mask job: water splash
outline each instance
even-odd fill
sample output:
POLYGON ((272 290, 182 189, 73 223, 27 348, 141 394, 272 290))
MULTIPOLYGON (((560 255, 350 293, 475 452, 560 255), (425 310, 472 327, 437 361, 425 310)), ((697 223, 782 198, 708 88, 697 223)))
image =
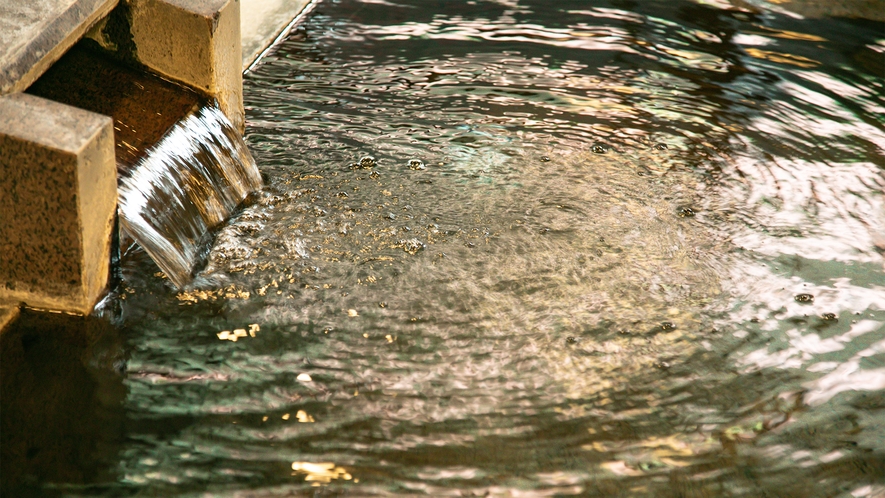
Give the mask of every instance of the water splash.
POLYGON ((250 192, 260 188, 262 181, 256 165, 242 138, 216 106, 206 106, 185 118, 174 127, 147 156, 138 163, 127 177, 121 179, 119 189, 119 210, 122 226, 126 233, 139 243, 176 286, 181 287, 188 282, 203 241, 211 229, 225 220, 250 192))

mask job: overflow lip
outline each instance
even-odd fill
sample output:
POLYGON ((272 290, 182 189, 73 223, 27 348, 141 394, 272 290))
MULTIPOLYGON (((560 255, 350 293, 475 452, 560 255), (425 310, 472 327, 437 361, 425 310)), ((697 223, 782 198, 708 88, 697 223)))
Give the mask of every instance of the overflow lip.
POLYGON ((78 44, 26 91, 30 94, 113 118, 122 248, 137 241, 180 289, 187 283, 205 243, 204 236, 235 211, 250 191, 260 188, 261 178, 245 144, 234 139, 238 131, 226 128, 227 118, 211 98, 194 90, 121 62, 87 39, 78 44), (183 123, 194 123, 203 131, 191 136, 183 123), (182 188, 169 190, 163 187, 171 181, 182 188), (169 169, 164 169, 163 158, 171 160, 169 169), (240 166, 229 162, 244 161, 240 166))

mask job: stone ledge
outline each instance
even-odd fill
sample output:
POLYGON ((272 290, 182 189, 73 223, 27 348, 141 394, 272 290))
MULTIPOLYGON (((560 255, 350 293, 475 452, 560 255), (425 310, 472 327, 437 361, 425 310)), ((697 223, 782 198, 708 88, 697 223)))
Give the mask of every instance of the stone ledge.
POLYGON ((13 0, 0 2, 0 95, 23 91, 44 72, 69 48, 77 41, 96 23, 107 15, 119 0, 13 0))
POLYGON ((185 85, 217 100, 221 109, 239 131, 244 132, 244 113, 242 95, 242 53, 240 29, 240 0, 123 0, 117 9, 103 22, 97 24, 87 35, 117 58, 142 66, 163 77, 185 85))
POLYGON ((243 63, 243 70, 249 68, 262 52, 273 43, 276 38, 281 35, 297 16, 301 16, 312 0, 241 0, 241 32, 243 63))

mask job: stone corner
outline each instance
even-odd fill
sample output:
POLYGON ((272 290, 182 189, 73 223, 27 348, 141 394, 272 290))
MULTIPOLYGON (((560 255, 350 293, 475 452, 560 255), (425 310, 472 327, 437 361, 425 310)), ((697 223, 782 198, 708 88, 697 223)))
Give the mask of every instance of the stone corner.
POLYGON ((13 94, 0 97, 0 192, 0 212, 4 213, 4 223, 0 224, 0 251, 4 256, 0 263, 0 303, 4 305, 24 303, 31 307, 85 314, 89 314, 105 290, 108 281, 112 231, 116 208, 116 167, 112 121, 109 117, 25 94, 13 94))

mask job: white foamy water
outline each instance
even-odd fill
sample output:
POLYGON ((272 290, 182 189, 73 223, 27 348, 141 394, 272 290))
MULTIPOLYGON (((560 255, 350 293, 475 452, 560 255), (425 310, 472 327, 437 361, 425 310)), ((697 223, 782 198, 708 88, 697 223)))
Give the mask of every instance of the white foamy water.
POLYGON ((262 187, 261 177, 253 159, 242 139, 219 109, 213 106, 207 106, 188 116, 174 127, 153 150, 132 169, 132 173, 121 181, 119 189, 119 211, 123 230, 144 248, 178 288, 187 283, 202 243, 211 229, 225 220, 250 192, 262 187))

